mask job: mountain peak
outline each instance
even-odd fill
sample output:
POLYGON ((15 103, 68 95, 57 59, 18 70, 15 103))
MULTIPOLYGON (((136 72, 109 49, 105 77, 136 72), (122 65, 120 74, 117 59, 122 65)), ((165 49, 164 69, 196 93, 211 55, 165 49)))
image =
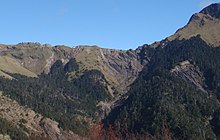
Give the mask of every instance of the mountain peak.
POLYGON ((187 25, 177 30, 175 34, 167 38, 170 41, 177 39, 181 40, 182 39, 188 39, 195 36, 199 35, 201 39, 202 39, 209 45, 213 47, 219 47, 220 45, 220 3, 215 3, 208 6, 202 10, 198 13, 193 14, 189 21, 187 25))
POLYGON ((200 13, 207 14, 215 18, 216 18, 220 19, 220 3, 215 3, 213 4, 212 4, 205 8, 201 11, 200 12, 200 13))

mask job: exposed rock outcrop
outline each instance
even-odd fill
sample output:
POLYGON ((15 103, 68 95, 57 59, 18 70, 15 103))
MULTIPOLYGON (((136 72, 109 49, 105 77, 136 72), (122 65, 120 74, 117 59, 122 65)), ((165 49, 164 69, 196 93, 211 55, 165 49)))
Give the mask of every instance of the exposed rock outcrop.
POLYGON ((188 81, 195 85, 197 87, 204 92, 206 92, 204 88, 205 86, 204 79, 205 81, 205 79, 202 72, 200 71, 199 67, 196 66, 190 63, 191 62, 187 60, 182 62, 181 62, 171 70, 171 74, 172 73, 177 76, 185 80, 186 81, 188 81))
POLYGON ((102 101, 97 104, 98 110, 98 115, 100 120, 101 120, 108 116, 108 115, 112 110, 113 109, 118 106, 122 105, 124 101, 125 101, 127 97, 121 98, 123 97, 119 98, 119 97, 110 102, 104 102, 102 101))

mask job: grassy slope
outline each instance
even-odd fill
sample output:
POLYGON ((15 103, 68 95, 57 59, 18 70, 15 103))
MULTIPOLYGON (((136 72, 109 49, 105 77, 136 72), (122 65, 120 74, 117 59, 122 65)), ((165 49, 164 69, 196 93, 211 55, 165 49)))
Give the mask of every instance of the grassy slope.
POLYGON ((208 44, 213 46, 216 47, 220 45, 220 22, 219 20, 203 14, 201 13, 199 13, 194 15, 194 19, 193 19, 183 28, 179 30, 173 35, 170 37, 168 37, 168 40, 174 40, 177 38, 181 40, 182 39, 188 39, 194 36, 200 35, 203 40, 208 44))
POLYGON ((24 48, 18 48, 9 52, 7 55, 7 56, 18 59, 18 60, 22 62, 24 67, 36 74, 37 74, 41 73, 45 66, 47 62, 46 61, 51 55, 51 48, 47 47, 26 47, 28 48, 22 47, 24 48))
POLYGON ((3 72, 15 73, 18 73, 24 75, 32 77, 37 77, 37 75, 21 66, 21 64, 16 60, 12 58, 5 56, 0 56, 0 71, 1 69, 0 75, 2 76, 6 76, 4 77, 10 78, 10 76, 3 72))
POLYGON ((89 70, 94 69, 100 70, 105 76, 105 77, 110 83, 118 86, 119 84, 116 78, 112 75, 108 71, 105 65, 101 64, 103 63, 102 55, 102 51, 101 48, 95 47, 90 47, 88 50, 88 48, 77 55, 76 58, 77 62, 79 62, 81 71, 83 71, 89 69, 89 70))

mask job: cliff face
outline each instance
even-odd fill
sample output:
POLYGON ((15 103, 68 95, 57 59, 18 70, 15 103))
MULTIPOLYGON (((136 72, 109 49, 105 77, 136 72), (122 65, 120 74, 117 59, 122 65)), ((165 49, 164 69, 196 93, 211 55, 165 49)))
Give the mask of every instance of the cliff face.
POLYGON ((206 92, 204 88, 205 86, 205 79, 202 72, 200 71, 199 67, 192 64, 187 60, 185 61, 184 61, 179 64, 172 69, 171 72, 172 73, 176 76, 177 76, 193 84, 198 88, 204 92, 206 92))

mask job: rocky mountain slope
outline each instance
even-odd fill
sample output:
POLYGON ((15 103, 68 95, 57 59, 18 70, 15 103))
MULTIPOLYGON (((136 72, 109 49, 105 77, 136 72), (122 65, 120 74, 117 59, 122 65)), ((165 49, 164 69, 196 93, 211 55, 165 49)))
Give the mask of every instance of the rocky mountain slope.
POLYGON ((139 56, 137 51, 131 50, 125 51, 121 50, 105 49, 94 46, 79 46, 71 48, 66 46, 57 46, 53 47, 49 45, 42 45, 38 43, 22 43, 15 45, 1 45, 0 52, 1 56, 0 60, 1 64, 0 66, 1 74, 8 78, 8 75, 4 72, 14 73, 34 77, 42 73, 48 73, 52 65, 58 60, 62 60, 64 64, 67 63, 70 58, 75 58, 79 65, 79 69, 78 73, 82 73, 86 70, 90 70, 95 69, 101 71, 105 76, 109 84, 109 91, 112 95, 115 93, 119 93, 126 92, 130 84, 134 81, 138 74, 142 69, 144 64, 141 64, 139 56))
POLYGON ((45 138, 53 140, 65 139, 67 140, 78 139, 82 139, 82 138, 70 131, 65 131, 61 129, 58 127, 58 123, 48 118, 44 117, 40 114, 36 113, 32 110, 29 108, 21 106, 15 101, 14 101, 9 98, 2 95, 0 97, 0 117, 5 119, 10 122, 11 122, 17 127, 20 129, 31 139, 35 138, 36 139, 41 139, 45 138))
POLYGON ((174 40, 162 48, 156 50, 147 67, 145 67, 127 94, 128 97, 121 106, 114 108, 103 122, 105 125, 107 132, 103 132, 109 137, 108 130, 113 128, 116 139, 131 139, 137 137, 141 139, 142 138, 148 137, 148 139, 162 139, 165 137, 169 139, 218 139, 219 131, 215 132, 211 129, 218 127, 217 123, 213 124, 212 121, 217 119, 218 121, 219 114, 214 117, 214 114, 219 110, 219 97, 220 93, 219 82, 219 70, 220 60, 219 55, 220 49, 209 47, 200 37, 195 37, 188 40, 174 40), (197 132, 202 131, 202 134, 197 132))
POLYGON ((36 138, 42 136, 47 139, 80 139, 84 137, 92 139, 219 139, 220 117, 220 60, 219 56, 220 50, 220 26, 219 22, 220 4, 213 4, 205 8, 200 12, 193 15, 187 25, 179 30, 173 35, 159 42, 149 45, 144 45, 134 50, 117 50, 100 48, 96 46, 77 46, 75 47, 42 45, 38 43, 22 43, 15 45, 0 45, 0 89, 3 95, 0 96, 0 123, 8 132, 2 131, 0 137, 17 139, 13 137, 16 133, 19 137, 36 138), (6 124, 10 124, 11 129, 8 128, 6 124))
POLYGON ((220 81, 219 70, 220 63, 219 32, 219 8, 220 4, 212 4, 197 14, 193 15, 188 24, 183 28, 178 30, 176 34, 150 46, 144 47, 146 52, 150 53, 150 62, 144 67, 139 76, 132 85, 127 94, 128 97, 123 104, 113 109, 107 117, 103 121, 105 131, 102 133, 105 138, 113 137, 116 139, 198 139, 219 139, 220 134, 219 129, 219 114, 220 89, 219 85, 220 81), (200 22, 205 22, 204 24, 200 22))

